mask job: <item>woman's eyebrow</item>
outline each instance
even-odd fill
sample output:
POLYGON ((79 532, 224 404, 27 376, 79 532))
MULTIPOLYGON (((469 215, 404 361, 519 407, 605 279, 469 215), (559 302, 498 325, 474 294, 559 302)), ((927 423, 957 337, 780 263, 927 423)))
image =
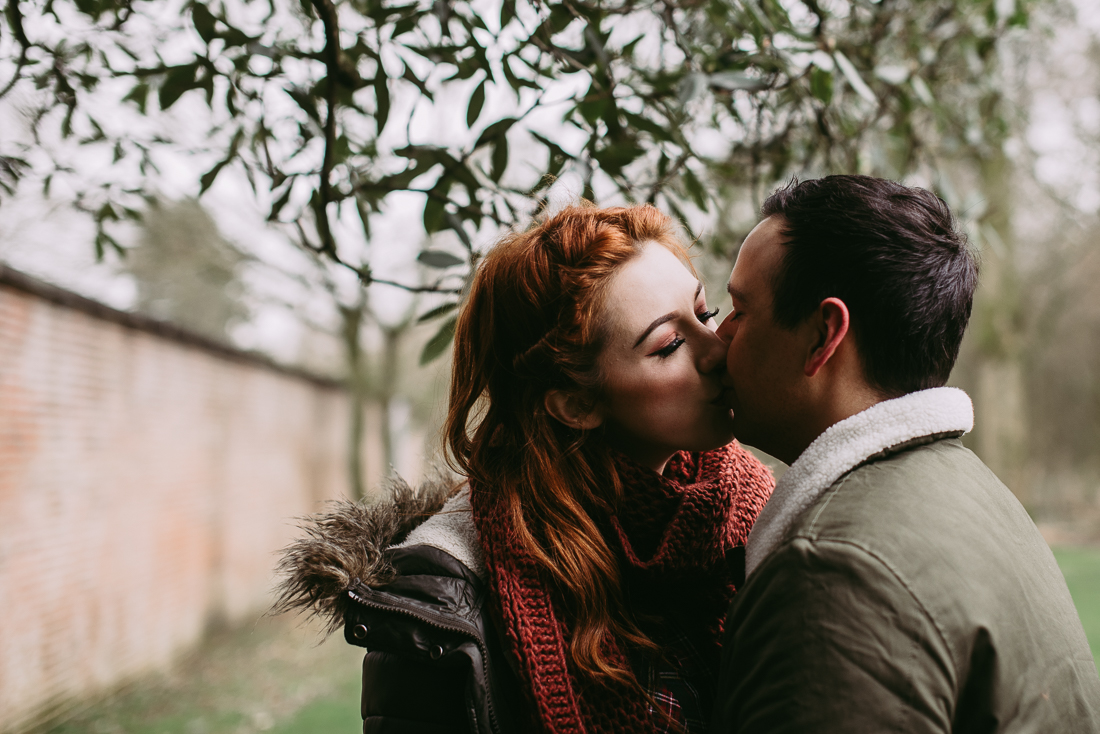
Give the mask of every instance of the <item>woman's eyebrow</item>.
MULTIPOLYGON (((670 312, 654 320, 645 330, 632 347, 637 348, 652 332, 656 328, 661 325, 668 322, 676 317, 676 312, 670 312)), ((703 288, 703 282, 699 281, 693 299, 697 299, 703 288)))

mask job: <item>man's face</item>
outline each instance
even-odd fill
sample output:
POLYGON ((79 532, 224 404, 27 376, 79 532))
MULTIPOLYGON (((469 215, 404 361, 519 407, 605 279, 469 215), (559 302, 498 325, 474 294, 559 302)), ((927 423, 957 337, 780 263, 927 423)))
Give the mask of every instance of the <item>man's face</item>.
POLYGON ((785 251, 781 229, 782 220, 774 216, 760 222, 743 243, 728 284, 733 310, 719 327, 717 334, 728 342, 726 388, 726 402, 733 411, 733 429, 737 439, 790 463, 801 450, 800 414, 806 403, 804 369, 808 352, 807 332, 799 327, 788 331, 773 320, 773 282, 785 251))

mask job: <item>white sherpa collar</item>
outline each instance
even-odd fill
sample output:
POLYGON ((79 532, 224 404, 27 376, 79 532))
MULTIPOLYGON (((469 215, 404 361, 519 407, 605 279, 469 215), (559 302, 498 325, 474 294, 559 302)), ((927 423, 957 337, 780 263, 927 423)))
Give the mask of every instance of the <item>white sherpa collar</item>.
POLYGON ((923 437, 946 435, 962 435, 973 428, 973 407, 966 393, 956 388, 941 387, 911 393, 899 398, 883 401, 830 427, 811 443, 779 480, 770 499, 754 524, 746 544, 746 575, 750 575, 779 544, 798 517, 813 505, 820 496, 843 475, 877 453, 923 437))
POLYGON ((484 560, 472 514, 469 486, 467 485, 459 493, 447 500, 439 512, 411 531, 405 540, 393 547, 402 548, 418 545, 427 545, 446 552, 461 562, 483 580, 487 579, 484 560))

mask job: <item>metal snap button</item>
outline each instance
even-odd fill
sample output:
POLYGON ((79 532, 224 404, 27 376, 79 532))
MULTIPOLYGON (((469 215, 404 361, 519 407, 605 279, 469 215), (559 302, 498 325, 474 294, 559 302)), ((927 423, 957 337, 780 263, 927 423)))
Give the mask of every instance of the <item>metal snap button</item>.
POLYGON ((430 656, 433 660, 437 660, 442 656, 444 652, 443 647, 439 645, 436 645, 431 648, 429 652, 430 656))
POLYGON ((363 640, 367 637, 368 633, 368 627, 362 624, 358 624, 353 627, 352 631, 352 635, 355 639, 359 640, 363 640))

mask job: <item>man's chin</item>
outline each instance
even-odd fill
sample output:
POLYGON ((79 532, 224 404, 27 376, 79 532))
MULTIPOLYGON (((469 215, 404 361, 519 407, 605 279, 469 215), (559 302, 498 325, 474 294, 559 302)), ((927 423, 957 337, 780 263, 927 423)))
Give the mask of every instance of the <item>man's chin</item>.
POLYGON ((758 439, 757 433, 749 422, 738 418, 738 413, 730 409, 733 416, 732 425, 734 436, 739 443, 746 445, 755 446, 758 439))

